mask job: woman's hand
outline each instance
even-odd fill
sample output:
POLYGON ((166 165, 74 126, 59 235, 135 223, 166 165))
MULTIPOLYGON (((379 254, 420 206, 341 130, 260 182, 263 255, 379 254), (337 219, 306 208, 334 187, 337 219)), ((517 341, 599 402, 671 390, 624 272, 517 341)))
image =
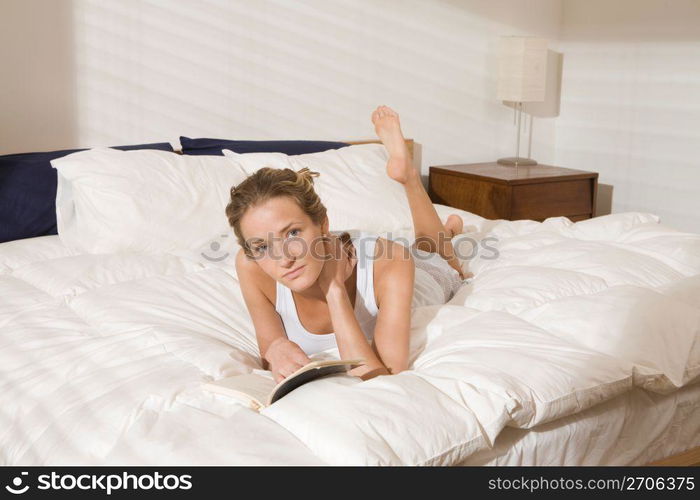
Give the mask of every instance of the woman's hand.
POLYGON ((278 383, 297 370, 311 361, 301 348, 295 343, 286 338, 279 338, 271 343, 265 354, 265 359, 269 362, 275 383, 278 383))
POLYGON ((324 265, 318 279, 318 284, 326 297, 332 289, 336 287, 344 288, 346 280, 351 276, 357 260, 353 245, 348 245, 348 249, 344 248, 343 243, 340 238, 334 235, 330 235, 324 238, 324 254, 325 258, 324 265))

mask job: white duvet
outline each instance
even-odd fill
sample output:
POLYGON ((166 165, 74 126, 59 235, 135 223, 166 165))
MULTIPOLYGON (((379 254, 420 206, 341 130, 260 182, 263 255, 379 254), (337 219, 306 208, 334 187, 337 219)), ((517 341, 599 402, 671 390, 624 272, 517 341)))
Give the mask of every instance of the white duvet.
POLYGON ((193 252, 81 254, 64 246, 56 235, 0 244, 0 464, 456 464, 493 447, 496 437, 507 428, 526 429, 584 411, 635 388, 663 395, 700 381, 700 235, 668 229, 653 214, 633 213, 615 214, 573 224, 562 216, 543 222, 490 220, 436 204, 443 221, 450 212, 462 214, 468 233, 460 237, 461 245, 473 245, 477 251, 468 266, 476 277, 447 304, 413 309, 411 370, 366 381, 347 377, 330 377, 304 386, 258 414, 226 398, 202 391, 202 382, 260 368, 253 327, 245 308, 233 265, 236 246, 230 236, 193 252))

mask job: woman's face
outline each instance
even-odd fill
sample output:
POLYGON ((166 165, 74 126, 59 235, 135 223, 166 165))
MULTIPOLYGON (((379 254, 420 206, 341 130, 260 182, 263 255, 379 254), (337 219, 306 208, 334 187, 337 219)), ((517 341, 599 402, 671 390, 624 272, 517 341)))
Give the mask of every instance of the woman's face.
POLYGON ((241 231, 252 253, 252 257, 269 276, 293 290, 298 291, 306 289, 315 283, 325 263, 322 259, 324 252, 322 234, 328 231, 328 219, 320 226, 313 223, 311 219, 291 197, 279 196, 247 209, 240 221, 241 231))

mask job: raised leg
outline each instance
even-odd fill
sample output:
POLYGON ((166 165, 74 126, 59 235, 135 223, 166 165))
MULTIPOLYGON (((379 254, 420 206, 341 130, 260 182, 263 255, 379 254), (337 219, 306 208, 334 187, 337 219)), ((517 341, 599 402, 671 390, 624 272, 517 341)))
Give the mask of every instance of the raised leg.
POLYGON ((372 120, 377 134, 389 153, 390 157, 387 163, 387 172, 390 177, 404 186, 412 217, 417 248, 429 252, 440 254, 452 267, 458 271, 462 279, 469 277, 472 273, 463 273, 459 261, 455 255, 451 240, 454 235, 462 232, 463 224, 462 218, 455 214, 449 216, 445 226, 443 225, 421 181, 419 173, 413 167, 400 126, 398 114, 386 106, 379 106, 372 114, 372 120))

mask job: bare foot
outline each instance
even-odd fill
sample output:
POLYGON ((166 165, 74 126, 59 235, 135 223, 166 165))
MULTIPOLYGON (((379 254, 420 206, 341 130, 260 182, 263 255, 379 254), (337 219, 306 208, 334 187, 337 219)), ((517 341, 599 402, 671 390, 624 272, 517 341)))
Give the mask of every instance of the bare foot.
POLYGON ((444 225, 445 228, 450 239, 454 237, 454 236, 463 232, 463 220, 459 215, 455 214, 450 214, 447 219, 444 225))
POLYGON ((387 163, 387 173, 389 177, 401 183, 406 183, 411 175, 415 172, 411 160, 400 126, 399 117, 395 111, 386 106, 378 106, 372 114, 371 118, 378 136, 389 153, 390 157, 387 163))
MULTIPOLYGON (((463 223, 463 219, 459 215, 455 214, 450 214, 447 219, 444 225, 446 231, 449 238, 452 239, 455 235, 463 233, 464 229, 463 223)), ((456 266, 462 280, 470 278, 474 276, 472 272, 462 270, 458 263, 456 266)))

